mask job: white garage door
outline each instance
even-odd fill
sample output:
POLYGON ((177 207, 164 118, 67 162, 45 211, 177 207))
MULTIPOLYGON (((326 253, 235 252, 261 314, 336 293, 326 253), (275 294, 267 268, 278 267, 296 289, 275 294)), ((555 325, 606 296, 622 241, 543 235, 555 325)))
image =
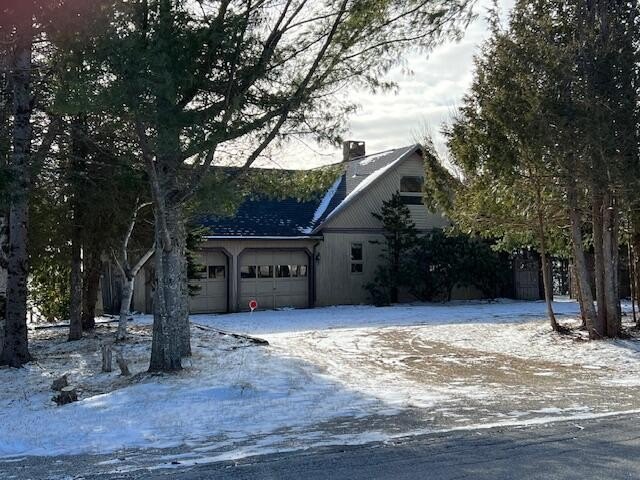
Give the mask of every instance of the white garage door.
POLYGON ((240 306, 241 310, 247 310, 249 301, 255 299, 258 303, 259 309, 271 309, 285 307, 305 308, 309 306, 309 262, 307 254, 303 251, 294 251, 290 252, 251 252, 243 254, 240 259, 240 306))
POLYGON ((196 255, 196 261, 200 266, 199 279, 191 281, 191 284, 200 288, 198 292, 190 298, 190 309, 191 313, 212 313, 227 312, 227 294, 228 282, 227 259, 225 255, 219 252, 202 252, 196 255))

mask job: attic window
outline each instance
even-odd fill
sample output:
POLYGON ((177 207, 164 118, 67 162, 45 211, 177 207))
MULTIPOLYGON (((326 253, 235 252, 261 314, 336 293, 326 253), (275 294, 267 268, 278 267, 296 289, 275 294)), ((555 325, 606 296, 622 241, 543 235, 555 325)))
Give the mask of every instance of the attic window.
POLYGON ((422 193, 422 189, 424 182, 423 177, 419 176, 402 176, 400 184, 400 192, 404 194, 405 193, 422 193))
POLYGON ((424 178, 420 176, 402 176, 400 183, 400 192, 402 201, 406 205, 419 205, 423 204, 422 191, 424 182, 424 178))

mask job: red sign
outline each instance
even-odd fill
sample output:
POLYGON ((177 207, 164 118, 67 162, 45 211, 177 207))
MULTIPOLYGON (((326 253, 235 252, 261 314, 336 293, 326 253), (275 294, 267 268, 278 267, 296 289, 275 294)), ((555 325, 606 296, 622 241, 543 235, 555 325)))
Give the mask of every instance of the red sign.
POLYGON ((257 310, 258 304, 256 300, 250 300, 249 303, 249 307, 253 313, 256 308, 257 310))

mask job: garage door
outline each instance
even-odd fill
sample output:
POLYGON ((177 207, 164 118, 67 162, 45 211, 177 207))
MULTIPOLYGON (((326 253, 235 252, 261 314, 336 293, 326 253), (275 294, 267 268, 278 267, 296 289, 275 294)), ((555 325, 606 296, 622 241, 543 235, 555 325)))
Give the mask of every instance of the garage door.
POLYGON ((199 274, 200 278, 196 280, 191 280, 191 285, 199 287, 199 290, 194 296, 190 297, 190 309, 191 313, 212 313, 227 312, 227 296, 228 280, 227 257, 223 254, 219 252, 202 252, 196 255, 196 261, 200 266, 199 274))
POLYGON ((257 300, 260 309, 271 309, 285 307, 305 308, 309 306, 309 264, 308 255, 303 251, 295 251, 291 252, 252 252, 243 254, 240 259, 240 308, 244 310, 248 309, 248 302, 253 299, 257 300))

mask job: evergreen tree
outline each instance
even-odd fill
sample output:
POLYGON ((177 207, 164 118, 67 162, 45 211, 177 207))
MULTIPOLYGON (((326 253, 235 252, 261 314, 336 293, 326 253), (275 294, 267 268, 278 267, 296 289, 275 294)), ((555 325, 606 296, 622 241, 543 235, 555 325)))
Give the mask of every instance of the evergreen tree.
POLYGON ((398 302, 398 295, 400 287, 405 287, 411 284, 410 274, 411 270, 408 259, 413 248, 416 244, 418 232, 412 219, 410 210, 404 203, 399 192, 395 192, 391 198, 383 203, 380 213, 375 212, 371 214, 381 222, 385 242, 381 256, 383 263, 377 267, 374 282, 369 284, 365 287, 369 292, 375 304, 380 305, 398 302))

